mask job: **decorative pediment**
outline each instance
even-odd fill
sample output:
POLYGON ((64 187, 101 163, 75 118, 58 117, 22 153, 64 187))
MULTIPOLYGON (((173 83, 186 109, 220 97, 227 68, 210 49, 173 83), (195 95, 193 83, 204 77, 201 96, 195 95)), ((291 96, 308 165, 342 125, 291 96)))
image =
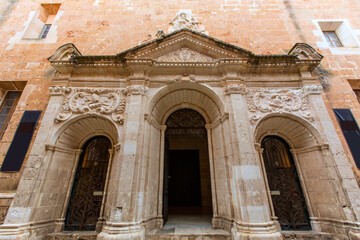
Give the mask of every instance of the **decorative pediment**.
MULTIPOLYGON (((276 68, 279 72, 283 70, 297 72, 299 69, 311 71, 319 64, 323 56, 308 44, 302 43, 298 43, 290 50, 289 54, 279 55, 258 55, 244 49, 211 37, 207 35, 184 28, 166 35, 161 35, 156 39, 127 50, 115 55, 96 55, 83 56, 71 42, 62 46, 48 59, 60 74, 73 72, 76 65, 77 72, 86 67, 88 71, 95 71, 95 67, 99 69, 111 68, 114 71, 121 72, 125 75, 138 74, 135 78, 139 78, 140 69, 146 68, 146 71, 140 70, 144 73, 149 73, 153 67, 157 69, 158 73, 161 71, 167 72, 169 70, 162 70, 169 67, 178 67, 182 68, 187 67, 193 69, 194 66, 206 68, 215 68, 222 73, 231 69, 241 69, 242 72, 249 72, 254 73, 258 71, 262 72, 267 71, 274 72, 276 68)), ((191 71, 186 74, 192 74, 191 71)))
POLYGON ((215 59, 211 57, 200 53, 185 47, 177 50, 156 58, 156 61, 161 62, 211 62, 215 59))
POLYGON ((225 58, 237 58, 248 57, 251 52, 212 38, 204 34, 186 29, 181 29, 165 36, 154 40, 145 44, 140 45, 134 48, 117 55, 130 59, 137 59, 142 58, 153 59, 157 59, 163 56, 167 56, 172 54, 179 50, 184 53, 187 50, 196 52, 214 59, 225 58))

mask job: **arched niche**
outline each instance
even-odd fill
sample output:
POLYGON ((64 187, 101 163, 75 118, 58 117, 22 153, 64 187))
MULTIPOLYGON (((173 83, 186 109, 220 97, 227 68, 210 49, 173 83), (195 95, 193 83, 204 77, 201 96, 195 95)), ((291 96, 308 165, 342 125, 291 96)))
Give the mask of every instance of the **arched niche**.
POLYGON ((64 231, 64 222, 70 197, 76 171, 83 147, 88 140, 97 136, 102 136, 106 138, 110 141, 109 153, 110 153, 109 161, 105 183, 105 187, 99 220, 95 230, 100 230, 104 220, 105 204, 107 197, 107 187, 109 180, 109 174, 111 167, 111 163, 114 155, 113 150, 119 139, 117 127, 109 120, 103 117, 95 115, 88 115, 84 115, 70 120, 66 122, 56 130, 54 132, 49 140, 49 144, 46 145, 46 153, 44 157, 46 164, 43 168, 42 178, 43 178, 38 196, 37 210, 33 211, 32 219, 38 221, 43 221, 51 219, 56 219, 56 223, 55 232, 64 231), (48 208, 46 214, 43 212, 48 208), (46 197, 46 201, 41 200, 46 197))
POLYGON ((313 219, 332 219, 341 218, 346 219, 338 198, 329 198, 325 197, 330 195, 337 191, 331 175, 332 171, 329 171, 331 162, 328 152, 328 146, 326 142, 318 131, 314 126, 305 120, 291 114, 283 113, 281 114, 270 114, 260 120, 255 129, 254 134, 255 143, 258 147, 259 153, 261 159, 263 178, 267 187, 268 199, 272 215, 275 220, 276 218, 273 205, 262 154, 263 150, 260 146, 264 138, 268 136, 278 136, 288 144, 295 163, 301 186, 303 190, 313 229, 320 229, 314 225, 313 219))

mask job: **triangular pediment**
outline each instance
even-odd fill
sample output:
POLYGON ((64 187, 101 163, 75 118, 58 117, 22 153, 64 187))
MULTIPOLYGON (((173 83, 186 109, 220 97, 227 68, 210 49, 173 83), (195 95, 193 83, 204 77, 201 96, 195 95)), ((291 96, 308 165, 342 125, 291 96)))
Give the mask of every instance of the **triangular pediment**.
POLYGON ((213 61, 217 59, 232 58, 248 58, 251 53, 249 51, 207 36, 207 35, 183 29, 183 30, 166 35, 162 37, 128 50, 117 55, 129 59, 137 59, 141 58, 152 59, 158 61, 181 62, 206 62, 213 61))

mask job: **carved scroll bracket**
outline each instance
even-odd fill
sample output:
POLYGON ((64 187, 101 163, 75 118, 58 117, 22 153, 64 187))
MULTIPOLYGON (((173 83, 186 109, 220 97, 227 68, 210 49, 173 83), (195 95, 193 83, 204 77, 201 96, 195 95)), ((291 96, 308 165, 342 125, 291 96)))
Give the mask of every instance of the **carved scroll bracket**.
POLYGON ((100 115, 109 116, 111 120, 118 123, 122 125, 124 123, 124 119, 122 114, 125 112, 126 102, 125 98, 121 95, 125 95, 121 89, 110 89, 78 88, 68 88, 65 90, 65 96, 61 107, 61 111, 55 119, 55 122, 61 122, 70 119, 72 115, 87 114, 96 115, 100 115))
POLYGON ((309 92, 304 89, 259 89, 253 90, 247 89, 246 94, 246 99, 248 107, 250 113, 249 119, 251 124, 255 124, 260 118, 268 114, 273 113, 292 113, 300 116, 311 122, 315 120, 309 109, 308 101, 308 97, 309 92))

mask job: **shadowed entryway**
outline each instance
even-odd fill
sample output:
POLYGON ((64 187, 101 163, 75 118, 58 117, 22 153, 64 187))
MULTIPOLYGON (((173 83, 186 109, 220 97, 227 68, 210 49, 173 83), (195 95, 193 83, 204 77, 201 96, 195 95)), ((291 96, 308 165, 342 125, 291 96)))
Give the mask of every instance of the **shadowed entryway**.
POLYGON ((189 109, 181 109, 171 114, 166 122, 167 128, 166 134, 164 174, 164 219, 167 225, 211 225, 212 209, 209 162, 207 136, 204 118, 196 111, 189 109))

